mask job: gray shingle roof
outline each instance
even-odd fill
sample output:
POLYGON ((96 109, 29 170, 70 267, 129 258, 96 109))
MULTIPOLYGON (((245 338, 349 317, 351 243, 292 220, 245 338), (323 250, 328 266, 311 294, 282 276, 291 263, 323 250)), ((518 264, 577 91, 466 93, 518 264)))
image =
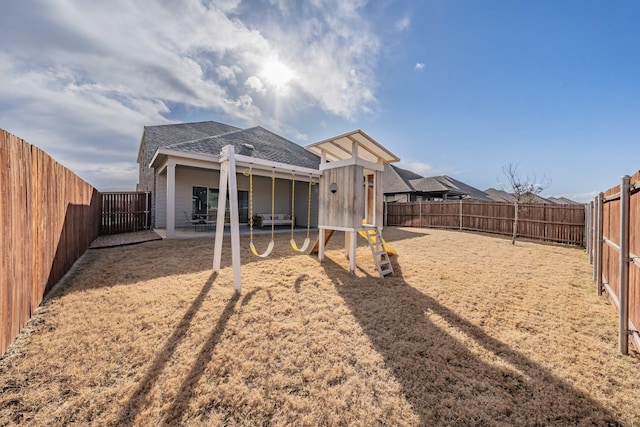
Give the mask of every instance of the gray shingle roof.
POLYGON ((423 177, 415 173, 387 163, 384 167, 383 182, 383 190, 385 194, 414 192, 416 191, 410 183, 409 181, 413 179, 419 179, 423 177))
POLYGON ((505 191, 492 188, 490 188, 484 191, 491 199, 495 201, 506 202, 514 202, 515 200, 513 195, 505 191))
MULTIPOLYGON (((453 189, 440 182, 439 177, 427 177, 411 181, 412 186, 419 192, 447 192, 453 189)), ((459 193, 455 192, 456 196, 459 193)))
POLYGON ((465 196, 477 200, 483 200, 487 201, 491 200, 485 193, 478 189, 455 179, 445 175, 446 176, 439 176, 422 178, 417 180, 411 180, 411 184, 417 191, 427 193, 431 192, 438 193, 445 193, 450 196, 465 196))
POLYGON ((143 160, 145 165, 148 165, 158 148, 167 146, 181 142, 194 140, 206 137, 219 135, 230 132, 240 130, 237 127, 213 121, 186 123, 152 126, 144 126, 143 139, 141 145, 146 147, 144 160, 140 158, 142 151, 139 153, 138 162, 143 160))
POLYGON ((545 199, 556 204, 581 204, 565 197, 549 197, 545 199))
MULTIPOLYGON (((511 203, 515 202, 515 198, 513 194, 505 191, 490 188, 484 191, 492 200, 511 203)), ((524 203, 546 203, 550 204, 559 203, 552 200, 541 197, 541 196, 529 194, 524 194, 522 201, 524 203)))
POLYGON ((257 125, 257 127, 242 130, 238 129, 220 135, 210 136, 189 141, 180 142, 169 145, 165 148, 180 151, 207 154, 217 157, 224 146, 233 144, 235 153, 255 157, 259 159, 283 163, 307 168, 318 169, 320 162, 320 158, 302 147, 257 125), (254 148, 248 149, 247 144, 254 148))

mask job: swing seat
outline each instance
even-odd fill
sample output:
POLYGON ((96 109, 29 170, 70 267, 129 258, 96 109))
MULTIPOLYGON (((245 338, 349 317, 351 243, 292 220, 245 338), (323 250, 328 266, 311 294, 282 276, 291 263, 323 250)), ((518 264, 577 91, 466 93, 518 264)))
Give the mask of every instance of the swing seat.
POLYGON ((310 239, 308 236, 304 241, 302 247, 298 248, 298 247, 294 239, 291 239, 290 242, 292 248, 297 252, 305 252, 307 249, 310 243, 310 239))
POLYGON ((254 242, 250 242, 250 248, 253 254, 258 257, 264 258, 269 256, 272 251, 274 247, 274 240, 271 240, 269 243, 267 248, 265 252, 261 254, 259 253, 253 243, 254 242))

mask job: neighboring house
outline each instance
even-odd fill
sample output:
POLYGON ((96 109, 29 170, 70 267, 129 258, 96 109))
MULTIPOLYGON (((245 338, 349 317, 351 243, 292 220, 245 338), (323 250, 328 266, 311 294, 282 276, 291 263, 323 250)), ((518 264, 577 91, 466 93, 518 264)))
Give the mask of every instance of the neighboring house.
MULTIPOLYGON (((214 216, 218 205, 219 168, 219 153, 225 145, 234 145, 236 153, 267 161, 282 163, 303 169, 319 169, 320 158, 302 147, 259 126, 243 129, 212 121, 205 122, 152 126, 145 126, 138 156, 139 170, 139 182, 136 188, 140 191, 150 191, 152 199, 152 223, 155 228, 166 228, 168 219, 173 220, 176 227, 185 226, 194 214, 214 216), (172 212, 167 212, 167 206, 173 206, 172 212), (173 204, 167 202, 173 197, 173 204)), ((263 171, 255 173, 253 179, 253 213, 270 213, 272 197, 271 186, 271 176, 263 171)), ((291 176, 275 179, 275 213, 291 213, 291 176)), ((249 211, 249 170, 238 170, 238 194, 240 222, 248 223, 249 211)), ((295 185, 296 216, 298 225, 306 225, 306 215, 308 195, 308 185, 295 185)), ((317 188, 312 196, 312 225, 317 225, 317 188)), ((304 180, 304 175, 297 178, 304 180)))
POLYGON ((415 189, 409 181, 424 178, 421 176, 408 170, 389 164, 385 165, 383 180, 383 190, 385 197, 385 201, 390 202, 405 202, 416 201, 418 196, 415 189))
MULTIPOLYGON (((511 193, 505 191, 492 188, 490 188, 484 191, 492 200, 499 201, 514 203, 515 201, 515 196, 511 193)), ((553 204, 566 204, 566 202, 560 202, 558 203, 550 198, 544 198, 538 195, 529 194, 525 194, 520 202, 525 203, 553 204)))
POLYGON ((448 200, 469 199, 489 201, 492 200, 485 193, 478 189, 448 176, 423 177, 413 172, 391 165, 385 165, 384 186, 385 200, 388 202, 402 202, 436 200, 448 200))
POLYGON ((578 205, 583 204, 575 201, 574 201, 565 197, 549 197, 546 199, 553 203, 558 204, 566 204, 578 205))

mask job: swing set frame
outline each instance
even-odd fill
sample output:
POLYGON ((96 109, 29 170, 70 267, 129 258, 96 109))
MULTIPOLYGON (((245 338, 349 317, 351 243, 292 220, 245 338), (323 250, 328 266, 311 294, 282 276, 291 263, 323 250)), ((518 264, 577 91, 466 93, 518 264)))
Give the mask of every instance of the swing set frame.
MULTIPOLYGON (((274 183, 276 178, 291 180, 299 177, 301 182, 304 178, 312 183, 318 183, 322 174, 319 170, 289 165, 236 154, 232 145, 226 145, 220 152, 220 176, 216 230, 224 230, 227 193, 229 197, 230 227, 232 265, 235 292, 241 293, 241 267, 238 200, 237 193, 237 178, 236 174, 238 168, 249 168, 252 180, 253 174, 272 177, 272 204, 274 195, 274 183)), ((221 268, 222 245, 225 232, 215 232, 213 270, 217 274, 221 268)), ((307 226, 307 240, 309 232, 310 218, 308 215, 307 226)), ((273 242, 273 232, 271 246, 273 242)))

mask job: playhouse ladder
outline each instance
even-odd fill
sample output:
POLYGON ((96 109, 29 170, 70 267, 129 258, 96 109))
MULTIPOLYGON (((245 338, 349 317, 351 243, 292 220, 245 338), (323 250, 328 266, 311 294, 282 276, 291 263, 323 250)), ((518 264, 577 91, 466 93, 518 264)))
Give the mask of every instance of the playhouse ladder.
POLYGON ((364 231, 373 256, 376 263, 376 267, 380 275, 384 277, 389 274, 393 274, 394 273, 392 265, 390 261, 388 253, 385 248, 378 228, 374 226, 364 226, 364 231))

